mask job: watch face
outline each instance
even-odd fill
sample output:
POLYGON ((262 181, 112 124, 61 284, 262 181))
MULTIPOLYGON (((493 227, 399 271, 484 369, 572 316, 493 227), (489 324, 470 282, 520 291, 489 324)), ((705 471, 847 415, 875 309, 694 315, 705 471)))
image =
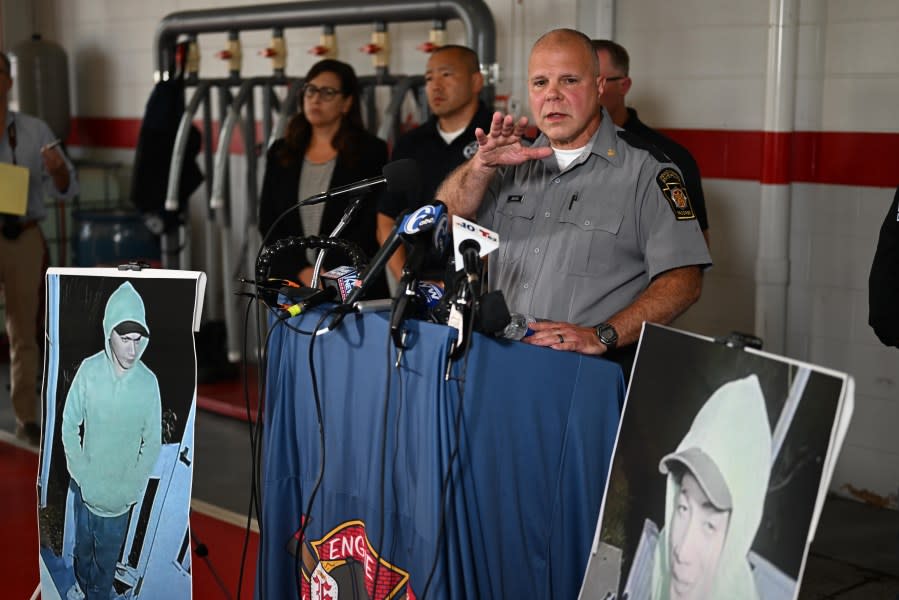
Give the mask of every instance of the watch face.
POLYGON ((617 333, 614 328, 614 327, 608 324, 601 324, 597 329, 598 336, 601 342, 609 346, 614 345, 617 340, 617 333))

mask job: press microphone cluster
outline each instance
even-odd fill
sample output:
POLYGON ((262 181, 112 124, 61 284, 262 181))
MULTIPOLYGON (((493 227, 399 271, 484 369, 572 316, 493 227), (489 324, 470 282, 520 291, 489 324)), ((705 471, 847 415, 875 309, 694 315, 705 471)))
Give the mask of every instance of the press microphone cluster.
MULTIPOLYGON (((288 251, 297 247, 303 248, 312 247, 309 241, 318 241, 322 254, 328 246, 324 242, 336 245, 343 240, 337 237, 340 231, 349 221, 358 202, 350 204, 337 227, 328 238, 309 237, 280 240, 261 249, 256 262, 256 281, 243 279, 244 283, 254 283, 266 304, 273 307, 281 307, 280 319, 295 316, 314 306, 338 299, 345 300, 351 290, 347 286, 349 270, 358 273, 354 267, 342 267, 329 272, 332 281, 326 281, 322 289, 315 287, 304 287, 285 280, 269 279, 268 275, 273 256, 280 251, 288 251), (285 296, 292 304, 285 308, 277 303, 279 294, 285 296)), ((384 165, 380 176, 333 188, 323 193, 309 197, 299 202, 297 206, 312 205, 345 196, 358 196, 377 185, 386 184, 391 193, 402 194, 416 191, 419 185, 419 168, 413 159, 401 159, 384 165)), ((284 218, 289 211, 285 211, 278 219, 284 218)))

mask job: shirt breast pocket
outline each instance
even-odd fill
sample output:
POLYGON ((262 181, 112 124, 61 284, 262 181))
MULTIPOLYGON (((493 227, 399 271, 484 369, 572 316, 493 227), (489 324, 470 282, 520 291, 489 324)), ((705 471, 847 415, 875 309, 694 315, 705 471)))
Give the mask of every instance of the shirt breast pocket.
POLYGON ((521 257, 530 237, 533 227, 536 207, 534 203, 520 201, 506 201, 497 209, 501 216, 498 225, 498 233, 500 238, 499 255, 501 260, 508 263, 517 262, 521 257))
POLYGON ((563 248, 560 254, 563 258, 560 268, 571 275, 592 276, 600 276, 614 268, 617 261, 616 250, 623 219, 623 208, 619 206, 585 204, 576 205, 570 210, 563 210, 559 220, 562 234, 561 241, 563 248))

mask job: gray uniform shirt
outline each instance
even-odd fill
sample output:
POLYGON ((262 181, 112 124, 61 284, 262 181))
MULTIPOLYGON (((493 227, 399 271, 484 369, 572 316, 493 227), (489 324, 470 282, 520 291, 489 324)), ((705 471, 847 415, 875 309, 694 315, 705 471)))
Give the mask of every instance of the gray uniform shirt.
POLYGON ((29 169, 28 199, 25 220, 41 220, 46 216, 47 210, 43 200, 46 193, 62 200, 70 200, 78 193, 79 189, 74 167, 66 155, 62 153, 69 175, 69 187, 65 192, 59 193, 53 184, 52 176, 46 171, 40 152, 41 147, 52 142, 55 138, 51 130, 42 120, 23 113, 8 111, 5 123, 1 124, 3 128, 0 144, 0 162, 13 163, 13 154, 8 133, 9 125, 15 121, 16 139, 15 159, 16 165, 29 169))
MULTIPOLYGON (((654 277, 667 270, 691 265, 710 266, 711 258, 685 194, 679 172, 672 163, 661 163, 645 150, 631 145, 617 135, 619 131, 604 108, 601 124, 582 155, 561 173, 554 156, 499 170, 490 185, 478 212, 478 223, 499 233, 500 248, 489 257, 489 287, 502 290, 511 311, 586 326, 599 324, 632 303, 654 277)), ((550 142, 541 134, 534 146, 546 146, 550 142)))

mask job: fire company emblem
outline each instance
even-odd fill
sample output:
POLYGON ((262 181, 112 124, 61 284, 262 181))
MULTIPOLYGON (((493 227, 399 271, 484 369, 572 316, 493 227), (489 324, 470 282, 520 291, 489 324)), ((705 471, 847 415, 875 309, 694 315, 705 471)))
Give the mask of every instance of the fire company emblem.
MULTIPOLYGON (((408 573, 380 557, 367 538, 364 521, 353 520, 341 523, 319 539, 302 543, 301 557, 297 562, 302 575, 301 590, 303 600, 416 600, 411 588, 408 573)), ((300 533, 299 529, 292 537, 288 545, 288 551, 296 557, 300 533)))

